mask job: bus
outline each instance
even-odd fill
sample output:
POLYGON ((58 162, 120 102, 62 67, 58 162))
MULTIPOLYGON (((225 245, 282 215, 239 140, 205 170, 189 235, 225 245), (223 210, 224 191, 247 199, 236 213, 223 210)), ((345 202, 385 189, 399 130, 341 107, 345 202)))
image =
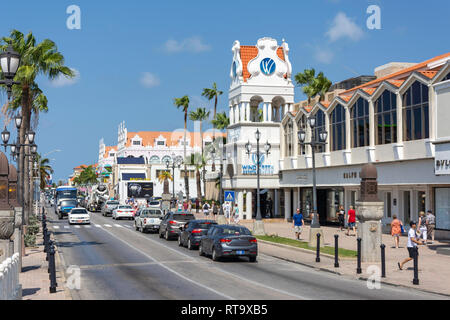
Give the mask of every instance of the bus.
POLYGON ((64 186, 62 187, 58 187, 55 192, 55 206, 57 206, 61 200, 77 200, 77 188, 73 187, 64 186))

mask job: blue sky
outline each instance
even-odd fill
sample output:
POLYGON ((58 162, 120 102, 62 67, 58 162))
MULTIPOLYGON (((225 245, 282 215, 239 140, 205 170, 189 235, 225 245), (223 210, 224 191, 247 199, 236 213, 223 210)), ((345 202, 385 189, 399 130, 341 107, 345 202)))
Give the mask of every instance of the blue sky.
MULTIPOLYGON (((173 97, 191 96, 192 108, 212 105, 200 97, 202 89, 216 82, 225 93, 220 100, 219 111, 227 111, 227 98, 233 41, 238 40, 244 45, 255 45, 258 38, 266 36, 276 38, 280 44, 283 37, 289 43, 293 74, 312 67, 323 72, 332 82, 363 74, 372 74, 375 67, 392 61, 419 62, 449 51, 448 37, 450 4, 447 0, 423 1, 400 0, 396 1, 362 0, 268 1, 262 0, 228 1, 144 1, 140 0, 114 1, 49 0, 43 1, 22 0, 2 2, 2 17, 0 21, 0 36, 5 36, 14 28, 26 33, 31 30, 39 41, 45 38, 54 40, 65 57, 68 66, 77 70, 79 75, 75 81, 60 81, 52 83, 44 78, 39 78, 38 83, 49 99, 49 113, 40 115, 37 142, 42 155, 57 148, 63 151, 50 154, 55 172, 54 179, 66 179, 76 165, 96 163, 98 155, 98 142, 103 136, 107 145, 116 145, 118 124, 124 120, 129 131, 170 131, 183 127, 183 114, 172 105, 173 97), (81 8, 81 30, 70 30, 66 27, 67 7, 74 4, 81 8), (381 30, 370 30, 366 27, 367 9, 371 4, 381 7, 381 30)), ((0 104, 5 104, 5 95, 0 95, 0 104)), ((303 99, 298 88, 296 101, 303 99)))

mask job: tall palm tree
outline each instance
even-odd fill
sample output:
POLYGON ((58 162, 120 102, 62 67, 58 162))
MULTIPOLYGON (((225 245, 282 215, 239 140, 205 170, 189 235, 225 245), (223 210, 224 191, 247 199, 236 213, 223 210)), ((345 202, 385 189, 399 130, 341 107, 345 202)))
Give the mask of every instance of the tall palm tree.
MULTIPOLYGON (((199 200, 200 206, 202 205, 202 201, 203 197, 202 198, 201 178, 200 171, 204 166, 206 162, 204 157, 199 153, 194 153, 196 154, 192 154, 187 158, 186 159, 185 163, 187 162, 191 165, 195 167, 196 173, 197 194, 197 199, 199 200)), ((204 191, 206 197, 206 188, 204 191)))
MULTIPOLYGON (((184 141, 183 146, 184 144, 184 157, 186 160, 186 145, 187 125, 188 113, 189 105, 190 101, 188 96, 187 95, 183 96, 184 97, 174 99, 174 104, 178 109, 181 108, 184 113, 184 141)), ((186 163, 184 165, 184 177, 186 194, 186 198, 190 200, 189 193, 189 181, 186 163)))
POLYGON ((36 161, 38 165, 38 167, 40 178, 40 190, 44 190, 46 186, 46 179, 49 175, 54 173, 54 171, 50 165, 49 166, 50 160, 47 158, 42 158, 41 154, 37 154, 36 157, 36 161))
POLYGON ((157 178, 159 182, 164 184, 163 191, 164 189, 163 194, 169 194, 169 180, 173 182, 173 178, 170 172, 168 171, 162 171, 157 178))
POLYGON ((92 165, 85 168, 84 169, 79 175, 81 183, 85 185, 90 184, 96 184, 98 181, 98 175, 95 170, 95 169, 92 165))
MULTIPOLYGON (((25 38, 24 34, 17 30, 12 30, 9 37, 3 37, 0 43, 0 50, 4 51, 10 43, 14 50, 20 54, 21 58, 20 65, 18 69, 14 80, 19 81, 22 92, 21 100, 21 108, 23 120, 18 143, 25 144, 25 133, 30 129, 31 115, 33 108, 33 97, 32 90, 35 80, 38 76, 43 75, 50 79, 54 79, 62 75, 72 79, 76 74, 68 67, 64 65, 64 57, 57 49, 56 45, 53 41, 46 39, 39 43, 36 43, 36 39, 30 31, 25 38)), ((24 194, 29 194, 29 176, 30 166, 26 160, 19 164, 19 169, 24 175, 24 194)), ((29 200, 24 197, 25 211, 25 219, 24 223, 28 225, 28 214, 30 206, 29 200)), ((20 148, 20 159, 22 159, 24 152, 29 152, 28 148, 20 148)))
POLYGON ((331 81, 326 78, 321 71, 316 77, 314 68, 310 69, 306 69, 303 73, 298 73, 295 77, 296 84, 302 87, 303 92, 308 98, 308 103, 310 106, 312 98, 320 94, 320 102, 324 99, 326 93, 331 86, 331 81))
MULTIPOLYGON (((214 81, 212 88, 204 88, 202 94, 205 97, 210 101, 214 99, 214 110, 213 119, 216 119, 217 111, 218 97, 223 94, 223 91, 218 90, 217 85, 214 81)), ((213 138, 213 142, 215 142, 216 134, 215 136, 215 131, 214 129, 213 138)), ((215 165, 213 161, 212 170, 213 171, 215 171, 215 165)))
POLYGON ((189 112, 189 119, 192 121, 199 121, 200 125, 200 129, 201 147, 201 153, 204 157, 205 156, 204 151, 203 140, 203 136, 202 123, 209 118, 210 115, 210 111, 206 111, 206 108, 198 108, 194 111, 189 112))
POLYGON ((214 119, 211 122, 216 129, 221 130, 221 131, 226 129, 229 125, 230 123, 230 119, 227 117, 226 112, 222 112, 224 113, 218 113, 214 119))

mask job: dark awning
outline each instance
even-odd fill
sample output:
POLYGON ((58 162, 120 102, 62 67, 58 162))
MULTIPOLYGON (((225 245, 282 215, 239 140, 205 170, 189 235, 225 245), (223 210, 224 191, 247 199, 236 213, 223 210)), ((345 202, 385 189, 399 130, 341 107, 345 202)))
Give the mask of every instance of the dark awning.
POLYGON ((122 181, 139 180, 146 180, 146 176, 145 173, 123 173, 122 176, 122 181))

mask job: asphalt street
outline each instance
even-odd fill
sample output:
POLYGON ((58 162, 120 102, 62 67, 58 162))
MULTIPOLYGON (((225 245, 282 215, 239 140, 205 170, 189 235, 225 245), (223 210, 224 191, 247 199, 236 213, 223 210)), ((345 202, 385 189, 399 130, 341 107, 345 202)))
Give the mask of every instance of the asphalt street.
POLYGON ((65 269, 73 265, 80 269, 81 281, 80 290, 70 289, 73 299, 92 300, 265 300, 380 299, 406 299, 410 300, 437 299, 447 299, 445 297, 405 288, 384 285, 379 289, 369 289, 366 282, 347 278, 260 254, 257 263, 251 263, 245 258, 231 261, 215 262, 206 257, 200 257, 197 251, 192 251, 179 247, 176 240, 168 241, 159 238, 158 234, 143 234, 134 229, 134 222, 130 220, 116 221, 109 217, 104 217, 99 213, 91 213, 91 226, 69 226, 67 220, 58 221, 53 208, 48 208, 49 230, 54 234, 65 269))

